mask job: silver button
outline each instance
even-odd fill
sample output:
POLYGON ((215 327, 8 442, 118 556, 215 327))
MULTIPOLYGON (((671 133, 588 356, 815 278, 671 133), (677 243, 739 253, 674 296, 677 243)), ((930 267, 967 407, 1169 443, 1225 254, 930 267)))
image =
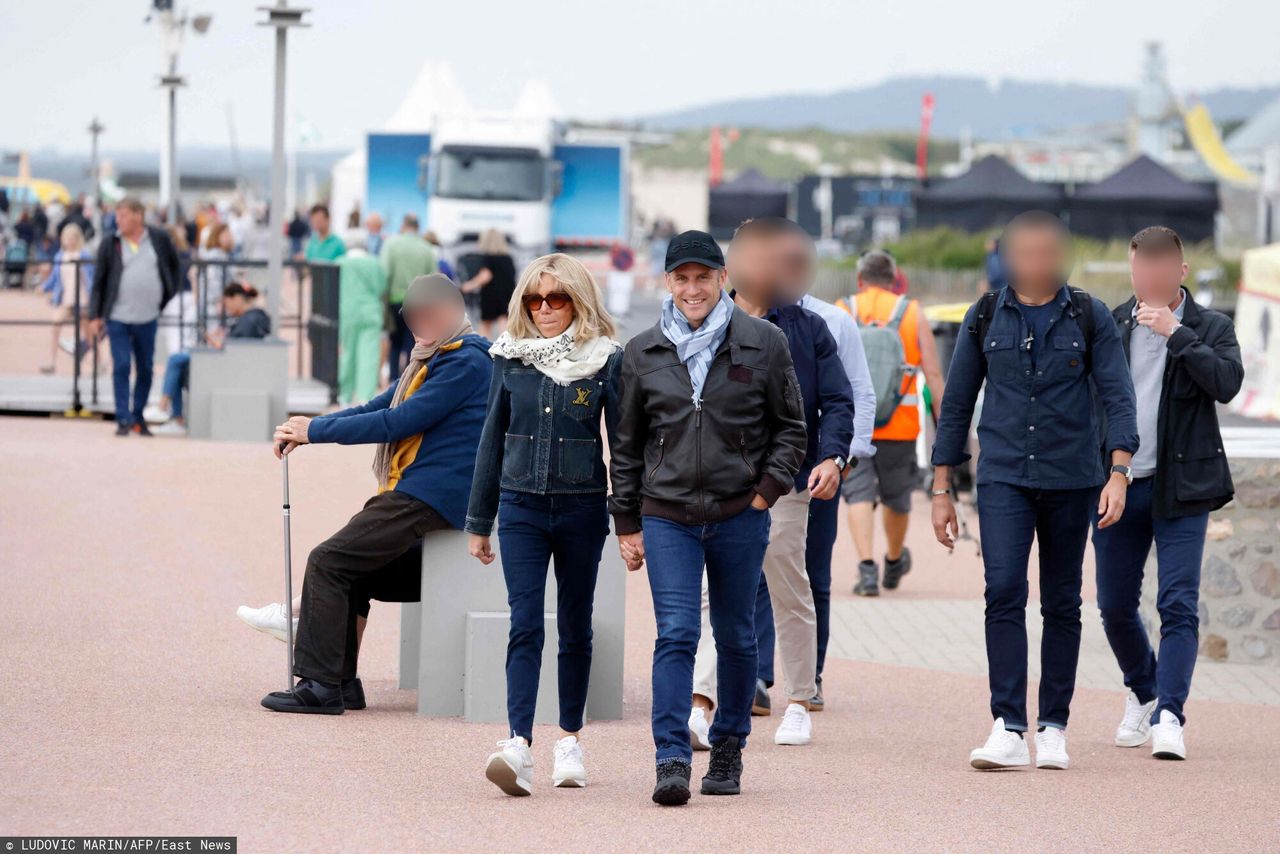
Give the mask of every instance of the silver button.
POLYGON ((1036 427, 1033 425, 1032 425, 1028 427, 1029 431, 1035 431, 1036 427))
POLYGON ((990 343, 990 346, 995 347, 997 342, 994 340, 993 339, 990 343))
POLYGON ((547 413, 550 413, 551 411, 551 407, 546 407, 544 411, 547 413))
POLYGON ((1035 455, 1034 454, 1030 454, 1029 457, 1030 460, 1034 460, 1035 459, 1035 455))
POLYGON ((1078 343, 1077 341, 1073 341, 1073 347, 1077 347, 1078 349, 1078 343))
POLYGON ((1033 402, 1036 400, 1036 396, 1032 396, 1028 399, 1032 402, 1033 402))

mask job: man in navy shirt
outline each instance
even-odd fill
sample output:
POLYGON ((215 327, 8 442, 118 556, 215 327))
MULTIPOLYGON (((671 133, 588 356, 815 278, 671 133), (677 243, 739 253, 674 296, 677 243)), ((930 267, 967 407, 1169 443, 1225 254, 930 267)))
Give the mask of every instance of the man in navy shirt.
POLYGON ((933 524, 937 540, 951 549, 958 527, 949 489, 950 468, 968 459, 965 447, 978 393, 985 381, 985 396, 978 428, 977 492, 985 571, 986 633, 993 728, 985 745, 971 752, 971 764, 980 770, 1030 765, 1026 741, 1027 638, 1024 620, 1028 594, 1027 570, 1033 537, 1039 544, 1041 612, 1044 618, 1036 743, 1036 767, 1068 768, 1065 732, 1079 654, 1082 559, 1093 513, 1099 528, 1108 528, 1122 516, 1130 476, 1129 463, 1138 446, 1133 386, 1118 331, 1104 303, 1065 285, 1069 235, 1061 220, 1046 212, 1032 211, 1014 217, 1005 230, 1001 246, 1010 284, 980 299, 966 315, 952 359, 934 447, 933 524), (1105 433, 1099 430, 1091 384, 1105 414, 1105 433), (1100 436, 1108 463, 1099 451, 1100 436))

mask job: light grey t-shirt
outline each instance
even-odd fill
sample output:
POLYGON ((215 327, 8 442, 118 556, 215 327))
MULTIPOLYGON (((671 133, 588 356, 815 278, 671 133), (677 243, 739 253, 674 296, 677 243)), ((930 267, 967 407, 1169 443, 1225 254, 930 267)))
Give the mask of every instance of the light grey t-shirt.
POLYGON ((156 319, 159 315, 163 296, 163 287, 159 272, 157 256, 148 231, 144 230, 142 236, 136 246, 120 235, 123 266, 117 297, 108 319, 131 324, 146 323, 156 319))
MULTIPOLYGON (((1131 462, 1132 475, 1135 479, 1154 475, 1157 465, 1158 439, 1158 412, 1168 352, 1168 339, 1146 327, 1134 324, 1130 336, 1130 366, 1136 398, 1136 411, 1140 445, 1131 462)), ((1180 323, 1189 294, 1183 288, 1182 299, 1173 313, 1180 323)))

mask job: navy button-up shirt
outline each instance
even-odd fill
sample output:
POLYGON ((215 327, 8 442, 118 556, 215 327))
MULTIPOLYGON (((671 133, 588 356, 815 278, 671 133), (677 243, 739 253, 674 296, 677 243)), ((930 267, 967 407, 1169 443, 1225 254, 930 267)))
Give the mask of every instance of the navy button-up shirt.
POLYGON ((1103 302, 1090 297, 1094 331, 1089 343, 1076 316, 1066 285, 1054 296, 1055 309, 1033 363, 1027 326, 1010 287, 1001 288, 985 339, 977 340, 977 303, 966 314, 951 360, 932 458, 933 465, 957 465, 970 458, 965 448, 977 396, 985 380, 986 390, 978 430, 980 452, 977 469, 977 484, 1000 482, 1029 488, 1066 489, 1093 487, 1105 482, 1105 473, 1093 396, 1095 392, 1106 417, 1105 437, 1100 440, 1104 450, 1137 451, 1138 442, 1133 385, 1117 327, 1103 302))

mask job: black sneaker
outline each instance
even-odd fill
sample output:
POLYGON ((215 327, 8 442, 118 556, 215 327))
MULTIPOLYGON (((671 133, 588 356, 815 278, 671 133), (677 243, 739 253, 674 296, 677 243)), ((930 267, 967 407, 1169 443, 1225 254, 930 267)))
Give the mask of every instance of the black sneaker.
POLYGON ((148 426, 145 422, 138 422, 132 426, 132 431, 143 437, 152 437, 153 435, 148 426))
POLYGON ((879 568, 873 560, 863 560, 858 564, 859 580, 854 587, 853 591, 855 595, 871 597, 879 595, 878 581, 879 577, 879 568))
POLYGON ((130 431, 129 425, 124 423, 118 423, 115 433, 115 436, 120 437, 125 437, 129 435, 130 431))
POLYGON ((343 706, 345 710, 362 710, 366 708, 366 702, 362 684, 360 678, 356 677, 342 682, 341 691, 343 706))
POLYGON ((328 684, 303 678, 289 691, 272 692, 262 699, 261 705, 273 711, 312 714, 340 715, 344 712, 342 687, 338 685, 328 684))
POLYGON ((757 679, 751 714, 754 716, 767 716, 771 715, 771 701, 768 692, 767 685, 763 679, 757 679))
POLYGON ((690 797, 691 766, 689 762, 672 758, 658 763, 656 770, 656 783, 652 798, 655 803, 666 806, 686 805, 690 797))
POLYGON ((817 682, 817 691, 815 695, 809 702, 810 712, 818 712, 824 710, 825 704, 822 692, 822 687, 821 682, 817 682))
POLYGON ((722 742, 712 745, 708 771, 701 781, 701 793, 705 795, 740 795, 740 783, 742 772, 742 754, 739 739, 735 737, 726 737, 722 742))
POLYGON ((912 565, 910 550, 904 547, 899 559, 892 561, 885 555, 883 583, 884 588, 892 590, 898 588, 901 577, 909 573, 912 565))

